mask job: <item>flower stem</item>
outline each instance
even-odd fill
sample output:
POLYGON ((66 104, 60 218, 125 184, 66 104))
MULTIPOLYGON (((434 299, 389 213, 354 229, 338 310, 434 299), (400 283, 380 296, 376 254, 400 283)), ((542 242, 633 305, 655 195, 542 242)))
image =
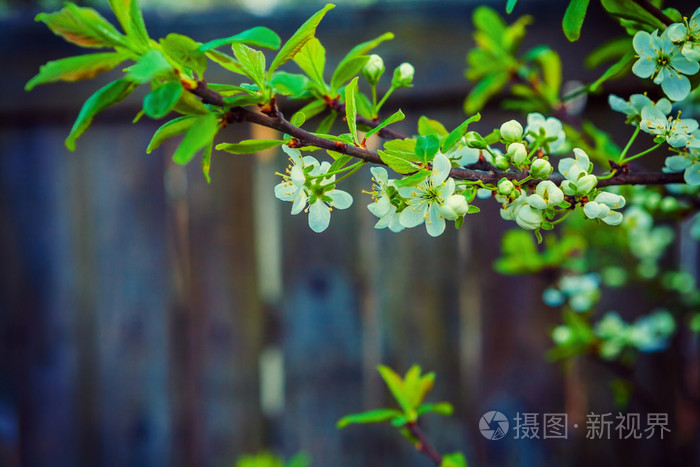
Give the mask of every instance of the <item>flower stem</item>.
POLYGON ((556 225, 562 222, 573 212, 572 210, 568 210, 567 212, 562 215, 563 216, 558 219, 550 222, 552 225, 556 225))
POLYGON ((636 126, 636 128, 633 134, 625 147, 621 153, 618 159, 620 161, 624 160, 624 158, 633 143, 637 137, 639 133, 641 128, 640 126, 636 126))
POLYGON ((661 146, 665 142, 661 142, 646 150, 634 155, 620 161, 621 164, 624 164, 643 156, 655 150, 661 146))
POLYGON ((395 89, 392 85, 377 105, 375 109, 375 113, 379 114, 379 111, 388 98, 393 92, 395 89))
POLYGON ((366 163, 365 161, 360 161, 348 167, 346 169, 352 169, 352 170, 340 178, 335 181, 336 184, 350 177, 366 163))

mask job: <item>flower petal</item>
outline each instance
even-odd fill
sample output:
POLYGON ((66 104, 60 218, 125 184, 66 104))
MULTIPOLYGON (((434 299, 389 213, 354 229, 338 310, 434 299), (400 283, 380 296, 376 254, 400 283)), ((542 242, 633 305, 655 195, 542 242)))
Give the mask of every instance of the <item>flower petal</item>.
POLYGON ((425 221, 425 211, 427 206, 424 202, 419 205, 407 206, 400 214, 400 222, 404 227, 411 228, 421 224, 425 221))
POLYGON ((429 235, 433 237, 437 237, 443 233, 445 229, 445 220, 440 211, 438 206, 433 203, 428 210, 428 218, 426 221, 426 229, 429 235))
POLYGON ((324 202, 319 200, 309 206, 309 210, 308 223, 310 228, 315 232, 319 233, 324 231, 328 227, 331 216, 330 210, 324 202))
POLYGON ((332 201, 331 206, 338 209, 346 209, 352 205, 353 199, 351 195, 345 191, 341 190, 334 189, 327 192, 326 191, 326 195, 330 197, 332 201))
POLYGON ((678 101, 683 100, 689 94, 691 86, 687 77, 683 75, 672 73, 670 73, 670 79, 665 79, 662 83, 662 88, 664 92, 671 100, 678 101))

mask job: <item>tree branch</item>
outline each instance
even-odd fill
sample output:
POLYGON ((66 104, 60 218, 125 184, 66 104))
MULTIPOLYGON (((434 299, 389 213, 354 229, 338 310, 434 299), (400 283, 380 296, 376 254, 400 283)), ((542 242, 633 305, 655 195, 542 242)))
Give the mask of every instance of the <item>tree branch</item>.
POLYGON ((442 457, 427 439, 422 431, 418 426, 416 422, 410 422, 405 425, 412 435, 418 440, 418 444, 416 444, 416 449, 427 457, 438 466, 442 464, 442 457))
POLYGON ((646 10, 656 18, 667 26, 675 22, 670 18, 660 9, 653 4, 648 0, 635 0, 640 6, 646 10))
MULTIPOLYGON (((300 147, 316 147, 345 154, 374 164, 385 165, 378 153, 373 151, 352 145, 320 137, 293 125, 285 119, 281 113, 275 111, 267 115, 240 107, 234 107, 229 110, 227 117, 230 122, 248 122, 277 130, 298 140, 300 147)), ((655 185, 683 183, 683 173, 649 173, 618 173, 609 179, 599 180, 597 187, 621 185, 655 185)), ((510 180, 517 181, 524 179, 528 176, 528 172, 499 171, 495 170, 482 171, 465 168, 452 168, 449 175, 455 179, 488 184, 496 184, 504 177, 510 180)), ((196 88, 189 91, 201 98, 206 103, 220 107, 225 107, 224 99, 220 94, 207 87, 205 83, 200 82, 196 88)), ((559 175, 554 175, 548 178, 558 185, 565 179, 559 175)), ((527 186, 535 186, 543 180, 535 179, 523 183, 527 186)), ((404 138, 404 135, 396 134, 396 138, 404 138)))

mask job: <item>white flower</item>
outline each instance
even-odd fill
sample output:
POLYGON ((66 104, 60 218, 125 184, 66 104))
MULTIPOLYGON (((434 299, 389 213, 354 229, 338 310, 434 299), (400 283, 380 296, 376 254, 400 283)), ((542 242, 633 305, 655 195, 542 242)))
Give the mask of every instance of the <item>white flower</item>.
POLYGON ((282 200, 293 202, 291 213, 294 215, 300 213, 306 206, 308 201, 308 222, 311 229, 315 232, 322 232, 329 226, 332 208, 347 209, 353 202, 352 196, 348 193, 334 188, 335 176, 322 177, 331 166, 327 161, 319 164, 318 160, 311 156, 302 157, 298 149, 281 146, 292 162, 292 166, 288 169, 283 181, 274 188, 276 197, 282 200))
POLYGON ((526 137, 529 142, 535 141, 538 135, 544 134, 545 139, 553 139, 542 144, 547 152, 554 153, 563 148, 566 138, 561 121, 553 117, 545 118, 541 113, 530 113, 527 118, 527 125, 525 129, 526 137), (534 136, 529 133, 534 133, 534 136))
POLYGON ((661 136, 667 139, 668 144, 675 148, 686 147, 700 148, 700 132, 698 131, 699 125, 695 119, 683 119, 670 117, 666 117, 658 108, 649 106, 642 109, 640 128, 644 131, 648 133, 661 136))
POLYGON ((686 59, 696 62, 700 60, 700 8, 698 8, 687 22, 687 24, 677 23, 671 25, 666 29, 665 33, 672 42, 682 46, 681 52, 686 59))
POLYGON ((600 192, 593 201, 589 201, 584 207, 584 214, 591 219, 600 219, 607 224, 615 226, 623 222, 623 214, 612 210, 624 207, 625 203, 625 198, 620 195, 608 192, 600 192))
POLYGON ((558 165, 558 171, 567 179, 562 182, 561 187, 564 193, 571 196, 576 195, 582 196, 587 194, 594 188, 597 183, 597 176, 588 173, 591 166, 588 156, 581 148, 573 148, 575 158, 565 158, 561 160, 558 165))
POLYGON ((451 166, 449 159, 444 154, 438 153, 433 160, 431 174, 416 186, 403 187, 399 189, 399 194, 406 199, 407 206, 401 211, 399 220, 403 226, 409 228, 417 226, 425 222, 428 234, 434 237, 441 235, 445 229, 445 216, 441 210, 441 206, 455 193, 455 183, 452 178, 448 178, 451 166))
POLYGON ((529 205, 537 209, 543 210, 549 207, 553 207, 561 204, 564 200, 564 194, 560 188, 555 185, 552 181, 546 180, 539 183, 536 188, 534 193, 526 198, 529 205))
POLYGON ((644 108, 649 106, 658 108, 664 115, 670 114, 672 107, 672 103, 664 97, 655 103, 645 95, 641 94, 635 94, 631 95, 629 100, 627 101, 615 95, 611 94, 609 97, 609 104, 612 110, 624 113, 627 117, 634 118, 634 117, 639 118, 644 108))
POLYGON ((388 172, 382 167, 374 167, 370 168, 375 184, 373 187, 372 195, 374 199, 372 203, 367 206, 368 210, 379 219, 374 227, 380 229, 388 227, 393 232, 399 232, 405 228, 400 224, 396 206, 391 203, 391 197, 388 192, 388 188, 394 185, 394 181, 388 179, 388 172))

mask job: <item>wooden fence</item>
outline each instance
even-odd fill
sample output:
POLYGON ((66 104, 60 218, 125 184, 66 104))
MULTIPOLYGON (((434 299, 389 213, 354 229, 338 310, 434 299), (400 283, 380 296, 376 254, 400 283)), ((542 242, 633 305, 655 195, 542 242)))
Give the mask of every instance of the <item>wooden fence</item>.
MULTIPOLYGON (((185 168, 172 164, 173 142, 147 156, 144 151, 157 122, 130 123, 139 103, 135 98, 97 118, 72 154, 62 144, 80 103, 98 84, 55 84, 24 95, 20 88, 45 60, 71 54, 73 50, 24 17, 0 24, 0 59, 9 66, 0 94, 0 392, 0 465, 231 466, 238 455, 268 448, 287 455, 306 449, 317 466, 419 466, 428 464, 387 426, 334 428, 342 415, 391 403, 374 367, 382 362, 404 372, 414 362, 438 374, 432 401, 449 400, 456 405, 454 418, 428 418, 427 432, 442 452, 465 450, 475 465, 590 465, 603 455, 622 456, 577 434, 567 443, 508 440, 496 445, 479 436, 478 419, 487 410, 542 413, 608 407, 607 393, 581 403, 581 377, 598 390, 606 384, 593 369, 563 372, 543 359, 558 313, 540 304, 541 283, 535 279, 499 277, 490 268, 499 251, 499 236, 508 227, 491 208, 469 219, 463 228, 431 240, 421 227, 398 235, 372 229, 374 219, 365 208, 368 173, 348 183, 356 205, 348 211, 334 211, 330 227, 322 236, 309 231, 305 215, 291 216, 271 192, 286 161, 277 153, 249 157, 214 154, 211 185, 205 182, 196 162, 185 168)), ((388 64, 412 61, 418 70, 418 90, 390 103, 416 115, 425 114, 451 125, 459 124, 466 85, 461 76, 469 35, 469 2, 432 7, 400 4, 339 12, 318 29, 334 62, 354 43, 392 29, 398 42, 385 50, 388 64)), ((175 30, 206 40, 249 27, 254 19, 227 13, 184 18, 149 17, 154 37, 175 30)), ((257 19, 287 36, 306 14, 296 12, 277 19, 257 19)), ((261 130, 240 126, 226 129, 226 141, 244 139, 261 130)), ((639 466, 666 450, 657 442, 637 457, 639 466)), ((538 18, 541 35, 562 13, 554 9, 538 18)), ((494 109, 484 128, 503 117, 494 109)), ((409 133, 415 126, 415 118, 402 127, 409 133)))

